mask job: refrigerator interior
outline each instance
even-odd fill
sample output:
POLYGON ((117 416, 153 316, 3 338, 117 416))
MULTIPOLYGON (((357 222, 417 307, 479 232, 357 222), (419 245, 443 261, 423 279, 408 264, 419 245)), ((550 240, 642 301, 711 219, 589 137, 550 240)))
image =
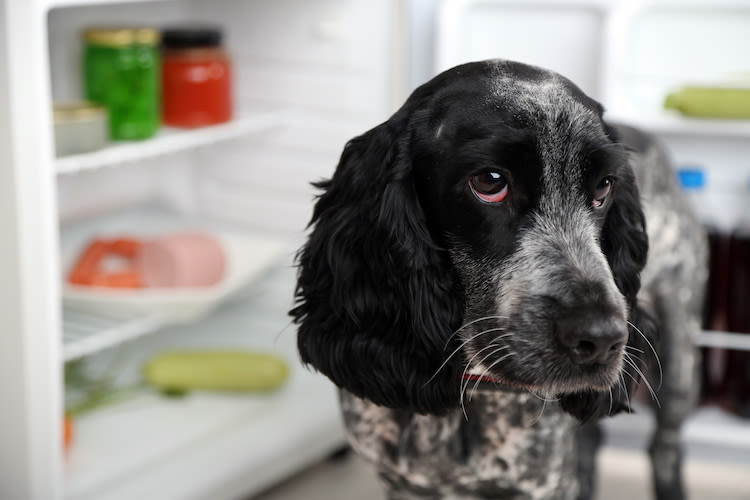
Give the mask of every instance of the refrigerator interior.
POLYGON ((235 498, 258 491, 344 445, 335 391, 327 379, 304 368, 297 359, 295 331, 286 314, 293 303, 293 258, 310 217, 315 191, 309 183, 331 175, 346 141, 387 118, 397 97, 399 76, 392 52, 399 15, 394 3, 357 0, 206 1, 182 0, 141 2, 60 2, 47 12, 50 86, 54 102, 81 98, 81 30, 88 26, 209 24, 221 27, 233 66, 234 117, 230 123, 186 131, 163 128, 155 138, 55 160, 63 310, 63 358, 67 364, 76 363, 92 376, 114 381, 116 388, 138 384, 142 363, 152 355, 168 349, 245 349, 272 353, 284 359, 290 367, 290 377, 277 393, 254 395, 191 393, 180 399, 142 390, 76 418, 73 443, 64 460, 64 498, 235 498), (182 230, 208 231, 221 238, 230 262, 223 288, 208 293, 138 296, 126 293, 101 296, 67 286, 65 274, 81 248, 93 237, 135 236, 146 237, 182 230))

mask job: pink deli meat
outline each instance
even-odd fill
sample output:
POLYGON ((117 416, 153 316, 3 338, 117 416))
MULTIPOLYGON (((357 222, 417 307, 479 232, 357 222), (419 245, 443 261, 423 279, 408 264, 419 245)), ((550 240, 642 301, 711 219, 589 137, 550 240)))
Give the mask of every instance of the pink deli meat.
POLYGON ((225 254, 217 239, 207 234, 194 232, 181 232, 143 241, 139 254, 136 258, 135 265, 146 287, 162 288, 185 287, 207 287, 215 285, 220 282, 225 272, 226 264, 225 254))

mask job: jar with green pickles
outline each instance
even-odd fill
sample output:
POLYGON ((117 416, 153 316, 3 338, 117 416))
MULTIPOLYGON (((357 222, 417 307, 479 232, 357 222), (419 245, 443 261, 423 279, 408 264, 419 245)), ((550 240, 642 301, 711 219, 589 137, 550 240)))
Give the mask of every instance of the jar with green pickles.
POLYGON ((87 100, 97 103, 107 108, 109 115, 109 130, 110 138, 116 140, 133 140, 149 138, 154 135, 159 126, 160 107, 159 96, 159 31, 148 28, 92 28, 83 32, 85 44, 83 59, 84 93, 87 100))

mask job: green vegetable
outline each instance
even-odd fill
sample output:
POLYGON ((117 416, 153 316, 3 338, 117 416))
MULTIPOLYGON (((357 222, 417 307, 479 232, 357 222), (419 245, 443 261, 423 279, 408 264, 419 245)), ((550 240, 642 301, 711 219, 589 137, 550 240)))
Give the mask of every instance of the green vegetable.
POLYGON ((669 94, 665 100, 664 107, 668 109, 674 109, 687 116, 710 118, 741 119, 750 118, 750 88, 734 87, 715 87, 687 86, 676 92, 669 94))
POLYGON ((146 363, 143 370, 144 377, 148 383, 164 391, 175 393, 192 390, 262 392, 272 391, 280 387, 288 378, 288 366, 283 360, 271 354, 237 351, 169 351, 156 356, 146 363))

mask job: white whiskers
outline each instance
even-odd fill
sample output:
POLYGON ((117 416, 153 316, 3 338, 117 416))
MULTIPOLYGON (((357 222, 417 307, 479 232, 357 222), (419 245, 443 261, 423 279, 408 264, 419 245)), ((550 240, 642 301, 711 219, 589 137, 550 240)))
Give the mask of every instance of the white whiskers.
POLYGON ((661 387, 663 379, 663 375, 662 366, 657 352, 652 344, 644 333, 639 329, 631 322, 627 321, 628 325, 630 325, 643 339, 647 344, 651 350, 653 354, 658 367, 659 373, 659 382, 657 386, 657 390, 661 387))
POLYGON ((448 338, 444 346, 444 350, 448 345, 448 343, 452 340, 454 336, 462 330, 468 327, 481 321, 489 320, 494 319, 509 319, 505 316, 493 315, 488 316, 480 317, 466 323, 461 326, 454 331, 448 338))
MULTIPOLYGON (((509 346, 498 346, 491 343, 490 345, 486 346, 473 355, 467 362, 463 371, 461 379, 460 398, 461 406, 464 416, 468 421, 468 416, 466 412, 465 403, 465 396, 471 379, 466 377, 468 371, 472 364, 472 361, 482 352, 492 347, 494 350, 484 356, 479 364, 482 365, 488 358, 509 348, 509 346)), ((510 356, 513 353, 508 353, 492 363, 489 367, 485 368, 481 374, 479 374, 471 393, 469 397, 470 401, 479 384, 484 376, 489 373, 490 368, 510 356)), ((505 334, 506 336, 511 334, 505 334)))
MULTIPOLYGON (((461 344, 452 351, 438 368, 432 376, 423 384, 423 387, 430 383, 438 374, 448 363, 452 357, 469 343, 479 337, 488 333, 499 331, 503 331, 505 328, 498 327, 481 331, 464 340, 461 344)), ((505 334, 498 337, 499 338, 503 338, 509 334, 505 334)), ((456 331, 451 336, 455 335, 456 331)))
MULTIPOLYGON (((630 367, 635 371, 638 376, 645 384, 652 398, 657 406, 661 407, 659 400, 654 390, 642 371, 641 371, 632 355, 626 351, 624 353, 623 362, 630 367)), ((627 374, 637 383, 637 379, 631 374, 627 372, 627 369, 622 371, 627 374)))

